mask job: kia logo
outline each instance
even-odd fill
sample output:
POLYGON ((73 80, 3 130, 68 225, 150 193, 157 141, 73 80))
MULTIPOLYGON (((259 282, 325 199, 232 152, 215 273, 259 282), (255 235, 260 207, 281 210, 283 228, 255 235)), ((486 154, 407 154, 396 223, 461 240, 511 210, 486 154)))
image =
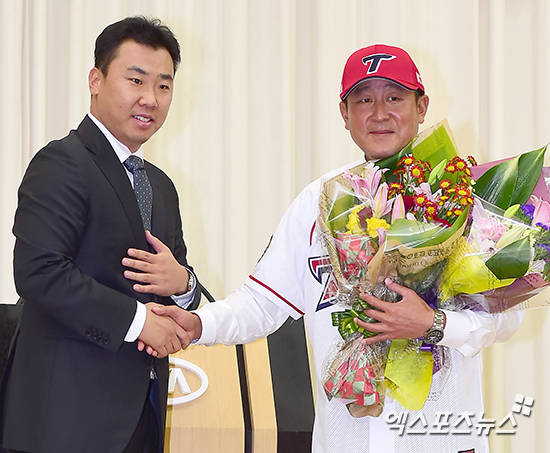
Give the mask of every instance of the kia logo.
POLYGON ((196 365, 188 361, 178 358, 170 357, 169 362, 172 366, 170 369, 168 390, 169 394, 173 394, 177 384, 184 396, 168 398, 168 405, 175 405, 187 403, 198 398, 206 392, 209 382, 206 373, 196 365), (192 391, 183 372, 183 369, 187 370, 198 376, 201 386, 196 390, 192 391))

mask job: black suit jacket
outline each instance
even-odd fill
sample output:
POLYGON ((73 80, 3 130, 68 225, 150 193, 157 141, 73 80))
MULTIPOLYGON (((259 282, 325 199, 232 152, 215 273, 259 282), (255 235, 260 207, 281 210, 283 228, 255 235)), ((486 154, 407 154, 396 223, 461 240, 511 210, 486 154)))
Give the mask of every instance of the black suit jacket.
MULTIPOLYGON (((63 139, 49 143, 31 161, 19 189, 19 200, 13 229, 16 239, 14 254, 15 283, 18 293, 25 300, 20 324, 11 352, 0 395, 0 433, 5 448, 35 452, 120 453, 133 433, 147 395, 151 367, 156 366, 161 390, 161 401, 167 402, 168 359, 154 359, 123 340, 135 314, 137 300, 172 304, 172 299, 137 293, 132 290, 132 282, 124 278, 121 260, 129 247, 147 249, 140 213, 129 178, 108 141, 87 116, 76 130, 63 139)), ((186 247, 183 240, 177 193, 171 181, 158 167, 145 163, 153 192, 152 233, 169 246, 178 261, 186 266, 186 247)), ((195 307, 201 294, 198 290, 195 307)))

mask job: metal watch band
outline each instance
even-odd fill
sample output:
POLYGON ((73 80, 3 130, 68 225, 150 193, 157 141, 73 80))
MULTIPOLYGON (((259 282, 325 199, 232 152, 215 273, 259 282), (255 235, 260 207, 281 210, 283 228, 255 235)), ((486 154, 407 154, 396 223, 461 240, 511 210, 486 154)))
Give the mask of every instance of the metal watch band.
POLYGON ((196 279, 194 275, 191 271, 187 269, 189 278, 188 281, 188 285, 187 290, 188 292, 194 289, 194 288, 196 284, 196 279))
POLYGON ((431 328, 427 330, 424 336, 424 341, 430 344, 434 344, 438 343, 443 339, 444 333, 443 333, 446 321, 446 317, 443 311, 436 309, 434 311, 434 320, 431 328))

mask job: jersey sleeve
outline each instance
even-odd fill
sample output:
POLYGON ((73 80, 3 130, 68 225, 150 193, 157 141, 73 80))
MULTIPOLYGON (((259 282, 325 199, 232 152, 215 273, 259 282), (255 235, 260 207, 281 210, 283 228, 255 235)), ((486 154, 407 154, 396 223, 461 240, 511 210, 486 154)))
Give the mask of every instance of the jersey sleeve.
POLYGON ((281 326, 289 316, 297 319, 304 315, 306 310, 305 289, 308 254, 313 240, 313 229, 318 211, 317 205, 319 181, 316 181, 301 192, 284 215, 273 235, 266 250, 253 271, 243 285, 225 299, 202 307, 195 312, 201 319, 203 331, 198 343, 209 345, 217 343, 232 344, 250 342, 268 335, 281 326))
POLYGON ((474 357, 484 347, 490 346, 494 343, 503 342, 507 340, 519 329, 524 317, 524 312, 519 310, 502 313, 492 314, 480 311, 465 310, 463 311, 452 311, 444 310, 447 318, 447 321, 444 332, 444 337, 440 344, 455 349, 463 355, 467 357, 474 357))
POLYGON ((314 241, 319 240, 314 233, 318 212, 318 202, 320 181, 318 180, 307 187, 301 192, 286 212, 273 235, 269 245, 246 283, 264 297, 277 305, 295 320, 304 315, 306 311, 305 288, 307 281, 307 259, 314 241))

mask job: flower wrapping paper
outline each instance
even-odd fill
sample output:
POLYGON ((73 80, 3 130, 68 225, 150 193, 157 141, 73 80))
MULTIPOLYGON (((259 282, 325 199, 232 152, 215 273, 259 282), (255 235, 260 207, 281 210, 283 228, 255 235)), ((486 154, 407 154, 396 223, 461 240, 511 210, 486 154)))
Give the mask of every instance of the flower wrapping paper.
MULTIPOLYGON (((343 400, 353 416, 379 416, 386 392, 411 411, 421 409, 433 384, 443 387, 449 368, 445 347, 423 345, 422 339, 386 341, 365 347, 359 340, 376 334, 354 324, 355 316, 367 322, 376 322, 363 313, 369 305, 358 296, 362 293, 369 293, 383 300, 394 302, 399 298, 382 283, 386 277, 414 290, 434 308, 483 310, 493 313, 515 308, 527 308, 548 285, 550 270, 550 206, 546 180, 547 168, 542 169, 545 147, 506 161, 476 167, 474 159, 465 160, 459 157, 448 123, 444 120, 420 134, 398 155, 376 162, 359 165, 325 182, 319 203, 320 211, 319 224, 339 288, 336 303, 345 310, 333 313, 333 323, 339 330, 342 340, 328 357, 325 365, 324 384, 327 397, 343 400)), ((544 306, 547 302, 538 302, 532 306, 544 306)))

